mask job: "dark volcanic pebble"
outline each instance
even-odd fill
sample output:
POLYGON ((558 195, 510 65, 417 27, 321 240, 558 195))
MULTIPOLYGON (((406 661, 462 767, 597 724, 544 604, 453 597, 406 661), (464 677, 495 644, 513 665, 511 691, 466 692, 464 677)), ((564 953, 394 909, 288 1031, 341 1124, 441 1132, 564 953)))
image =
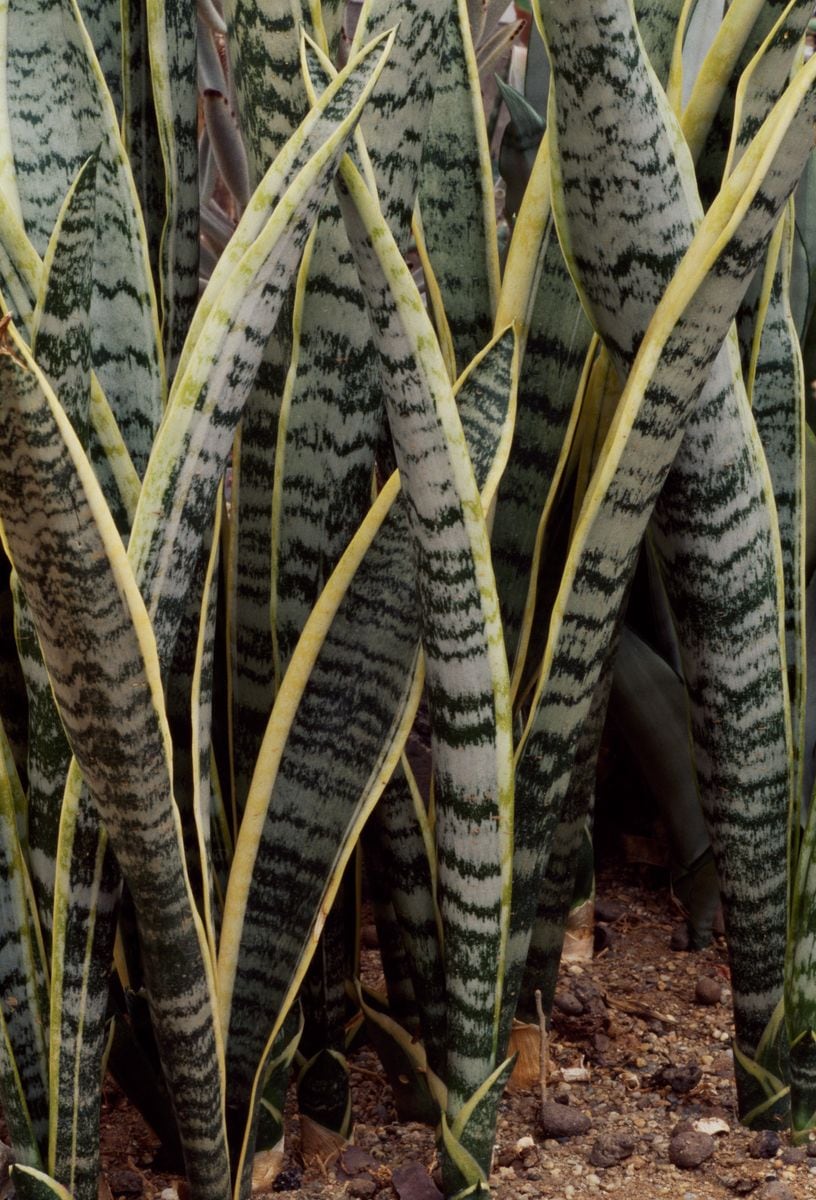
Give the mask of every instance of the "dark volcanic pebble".
POLYGON ((696 1063, 692 1062, 681 1066, 670 1065, 662 1068, 653 1076, 653 1082, 658 1086, 669 1086, 676 1094, 684 1094, 692 1090, 700 1081, 702 1077, 702 1068, 696 1063))
POLYGON ((785 1165, 793 1165, 805 1161, 807 1156, 805 1147, 787 1147, 782 1151, 781 1160, 785 1165))
POLYGON ((720 981, 709 976, 702 976, 698 978, 695 989, 695 1000, 697 1004, 709 1006, 717 1005, 722 1001, 723 988, 720 981))
POLYGON ((766 1183, 756 1194, 757 1200, 795 1200, 794 1194, 788 1185, 781 1181, 776 1180, 766 1183))
POLYGON ((369 1176, 360 1176, 349 1181, 346 1185, 346 1190, 348 1195, 358 1198, 358 1200, 367 1200, 375 1195, 378 1189, 377 1183, 369 1176))
POLYGON ((554 1138, 567 1138, 577 1136, 585 1133, 591 1128, 592 1122, 590 1118, 576 1108, 550 1101, 542 1104, 539 1117, 539 1129, 545 1137, 554 1138))
POLYGON ((107 1179, 111 1192, 116 1196, 141 1196, 143 1191, 143 1181, 141 1176, 135 1172, 127 1169, 113 1169, 108 1172, 107 1179))
POLYGON ((669 1159, 674 1165, 683 1169, 694 1169, 713 1155, 715 1148, 714 1140, 710 1135, 694 1130, 679 1133, 672 1137, 669 1146, 669 1159))
POLYGON ((589 1158, 590 1163, 597 1167, 610 1167, 616 1165, 633 1154, 635 1146, 635 1140, 631 1135, 624 1133, 605 1133, 598 1138, 592 1148, 589 1158))
POLYGON ((772 1130, 761 1130, 753 1138, 749 1147, 749 1154, 752 1158, 765 1159, 771 1159, 776 1155, 781 1146, 781 1139, 779 1134, 772 1130))
POLYGON ((392 1175, 392 1185, 400 1200, 442 1200, 441 1193, 423 1165, 417 1162, 411 1162, 402 1167, 395 1169, 392 1175))

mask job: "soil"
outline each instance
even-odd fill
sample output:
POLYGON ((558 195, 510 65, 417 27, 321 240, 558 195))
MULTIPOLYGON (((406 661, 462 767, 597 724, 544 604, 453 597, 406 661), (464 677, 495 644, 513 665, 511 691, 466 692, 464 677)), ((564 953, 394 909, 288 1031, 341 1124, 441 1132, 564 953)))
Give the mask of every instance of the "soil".
MULTIPOLYGON (((605 948, 585 964, 563 965, 550 1039, 549 1101, 589 1119, 589 1128, 572 1136, 551 1137, 542 1126, 539 1082, 505 1096, 501 1108, 490 1193, 498 1200, 533 1197, 581 1200, 619 1192, 629 1200, 653 1200, 664 1195, 685 1200, 714 1200, 751 1195, 757 1200, 809 1200, 816 1195, 816 1144, 795 1149, 788 1140, 744 1130, 737 1122, 730 1042, 732 1034, 726 946, 721 939, 697 953, 674 952, 669 946, 680 919, 667 890, 648 890, 631 868, 598 879, 605 948), (586 1081, 565 1082, 563 1071, 586 1066, 586 1081), (709 1153, 697 1166, 679 1166, 669 1159, 693 1163, 705 1152, 709 1153)), ((299 1121, 290 1105, 284 1170, 267 1191, 326 1200, 369 1196, 387 1200, 438 1200, 438 1174, 432 1129, 397 1121, 388 1085, 373 1049, 364 1045, 350 1061, 355 1123, 353 1143, 334 1164, 304 1163, 299 1152, 299 1121)), ((105 1088, 102 1141, 103 1169, 112 1196, 186 1200, 184 1181, 161 1170, 156 1140, 114 1084, 105 1088)))

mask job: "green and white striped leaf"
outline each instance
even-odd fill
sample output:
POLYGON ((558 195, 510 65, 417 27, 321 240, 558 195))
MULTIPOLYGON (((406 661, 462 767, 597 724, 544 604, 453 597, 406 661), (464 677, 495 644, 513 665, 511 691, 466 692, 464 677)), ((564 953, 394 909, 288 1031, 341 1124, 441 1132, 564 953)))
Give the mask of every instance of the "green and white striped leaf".
MULTIPOLYGON (((793 5, 805 9, 808 0, 772 0, 743 0, 730 6, 702 65, 683 116, 683 130, 697 168, 701 196, 705 206, 709 205, 720 187, 731 142, 739 83, 743 73, 783 13, 793 5)), ((784 85, 786 78, 784 71, 777 83, 784 85)))
POLYGON ((361 12, 352 47, 355 51, 368 39, 386 28, 397 27, 395 46, 381 81, 360 125, 371 162, 384 216, 403 254, 408 247, 424 142, 431 118, 434 91, 439 80, 440 63, 447 12, 439 0, 372 0, 361 12))
MULTIPOLYGON (((271 1041, 294 998, 336 885, 328 886, 329 870, 337 882, 355 838, 395 766, 419 697, 421 682, 415 679, 419 634, 413 568, 404 551, 409 529, 403 505, 393 503, 400 483, 395 475, 381 494, 320 597, 284 679, 261 751, 236 850, 236 867, 230 879, 219 960, 219 991, 222 998, 222 1019, 229 1022, 229 1078, 235 1088, 249 1089, 265 1043, 261 1025, 277 1013, 271 1041), (361 668, 374 661, 379 665, 375 673, 361 668), (266 918, 269 911, 278 914, 272 928, 266 918), (314 743, 315 728, 322 730, 320 743, 314 743), (304 814, 310 814, 309 828, 304 829, 304 814)), ((497 447, 494 421, 487 423, 482 451, 473 437, 474 461, 489 464, 482 477, 490 503, 510 442, 506 423, 497 447)))
POLYGON ((22 796, 14 764, 5 748, 0 760, 0 922, 3 932, 0 958, 0 1099, 17 1161, 37 1165, 46 1157, 48 1125, 47 989, 44 953, 37 923, 32 890, 18 836, 18 812, 22 796))
MULTIPOLYGON (((777 266, 769 279, 770 293, 756 347, 748 388, 754 416, 770 471, 780 535, 784 576, 786 660, 790 693, 794 746, 797 754, 795 796, 800 796, 804 730, 805 670, 804 645, 804 538, 805 534, 804 455, 804 375, 800 350, 789 299, 794 230, 792 203, 785 218, 777 266)), ((794 830, 799 826, 798 815, 791 820, 794 830)))
POLYGON ((122 67, 123 59, 122 48, 121 7, 118 0, 80 0, 79 5, 82 18, 88 30, 93 45, 117 114, 122 114, 122 67))
POLYGON ((60 824, 52 937, 49 1079, 49 1172, 78 1200, 93 1200, 98 1194, 100 1163, 99 1128, 109 982, 113 953, 120 882, 120 873, 97 812, 74 760, 67 782, 60 824))
POLYGON ((466 0, 445 0, 446 12, 439 65, 439 77, 434 93, 430 120, 422 152, 419 195, 425 241, 440 291, 456 354, 457 376, 491 338, 499 288, 499 266, 493 180, 479 78, 468 21, 466 0))
MULTIPOLYGON (((443 1079, 447 1034, 443 957, 443 933, 437 899, 438 864, 430 822, 411 770, 405 763, 393 775, 372 817, 372 845, 378 847, 378 857, 388 864, 384 874, 402 935, 417 999, 424 1046, 432 1070, 443 1079)), ((518 365, 514 358, 514 337, 509 329, 489 346, 468 369, 456 386, 456 399, 477 483, 483 493, 496 477, 495 460, 516 389, 518 365)))
POLYGON ((638 29, 650 62, 663 88, 668 91, 670 74, 678 37, 682 35, 685 23, 683 11, 687 6, 684 0, 634 0, 634 5, 638 29))
POLYGON ((360 176, 347 158, 341 166, 341 202, 367 300, 380 358, 389 423, 406 499, 415 554, 435 766, 436 828, 439 871, 439 905, 444 925, 448 1048, 447 1065, 448 1111, 451 1122, 495 1067, 500 1052, 498 1024, 509 913, 512 842, 512 735, 508 676, 486 529, 478 492, 442 356, 409 271, 360 176))
POLYGON ((92 302, 95 237, 97 157, 93 156, 82 168, 63 202, 44 258, 38 299, 31 326, 32 351, 66 412, 83 446, 88 446, 91 361, 90 311, 92 302))
POLYGON ((144 0, 121 0, 122 60, 125 67, 122 80, 123 102, 121 126, 122 138, 130 165, 145 226, 149 263, 157 295, 161 284, 160 261, 160 245, 166 214, 164 166, 150 72, 148 41, 148 17, 144 0))
MULTIPOLYGON (((633 564, 645 514, 653 502, 681 436, 676 415, 657 435, 658 377, 649 385, 646 404, 627 404, 636 393, 637 369, 631 376, 608 444, 609 450, 586 501, 559 599, 539 693, 545 703, 530 724, 518 769, 517 811, 520 827, 519 845, 537 843, 546 849, 553 819, 543 814, 564 790, 574 750, 575 722, 583 716, 602 657, 598 657, 633 564), (637 453, 638 466, 630 484, 624 484, 627 455, 637 453), (605 618, 591 610, 603 593, 605 618), (615 534, 610 526, 595 540, 614 511, 615 534), (651 454, 660 464, 654 476, 648 464, 651 454), (586 584, 578 582, 583 572, 588 571, 586 584), (535 761, 542 750, 546 760, 535 761), (632 424, 639 406, 641 416, 632 424)), ((799 131, 807 126, 811 71, 797 80, 751 150, 751 159, 715 206, 717 219, 705 222, 684 268, 668 289, 646 350, 659 356, 658 342, 665 341, 661 373, 676 397, 680 383, 669 360, 680 352, 687 375, 682 384, 687 413, 694 400, 694 389, 705 377, 720 337, 724 335, 745 280, 769 236, 768 219, 778 213, 802 163, 808 137, 799 131), (725 252, 694 299, 671 338, 662 316, 690 279, 717 257, 712 248, 721 232, 725 252), (704 329, 693 332, 699 343, 691 353, 684 333, 704 317, 704 329), (701 303, 709 296, 713 305, 710 315, 701 303), (746 216, 741 230, 737 218, 746 216), (768 215, 757 217, 764 206, 768 215)), ((764 786, 767 805, 783 803, 787 793, 783 696, 776 644, 768 628, 766 685, 775 697, 780 755, 764 763, 765 781, 760 785, 753 762, 749 766, 759 804, 764 786)), ((760 1013, 776 970, 764 931, 758 961, 753 961, 750 981, 738 980, 747 1040, 761 1032, 760 1013)), ((777 879, 770 879, 766 861, 762 868, 762 893, 778 892, 777 879)), ((514 932, 521 936, 523 900, 517 887, 518 914, 514 914, 514 932)), ((719 387, 729 387, 734 373, 725 358, 719 387)), ((521 884, 529 868, 517 855, 515 876, 521 884)), ((690 299, 697 282, 684 294, 690 299)), ((772 921, 773 902, 766 911, 772 921)), ((708 394, 717 396, 711 382, 708 394)))
POLYGON ((93 364, 138 471, 142 475, 161 413, 164 388, 155 297, 149 268, 143 226, 139 217, 133 181, 118 131, 116 115, 94 52, 73 0, 62 0, 44 7, 35 0, 21 0, 9 9, 7 73, 8 101, 23 219, 28 236, 40 254, 45 250, 65 194, 83 163, 99 148, 97 179, 97 230, 107 250, 95 258, 92 324, 93 364))
POLYGON ((172 382, 180 353, 198 297, 199 219, 197 120, 198 115, 196 7, 188 0, 146 0, 148 41, 154 106, 164 165, 166 212, 160 247, 161 309, 162 337, 168 381, 172 382))
POLYGON ((0 505, 9 546, 25 589, 66 733, 109 836, 139 914, 141 948, 155 1033, 178 1118, 193 1196, 223 1197, 229 1182, 223 1114, 223 1061, 217 1027, 211 962, 187 881, 177 812, 172 799, 169 734, 162 701, 158 658, 142 601, 120 539, 86 459, 65 415, 18 337, 11 332, 0 355, 0 381, 5 397, 0 443, 5 450, 0 465, 0 505), (172 972, 165 968, 170 957, 177 965, 172 972))
POLYGON ((511 665, 514 689, 518 688, 524 664, 536 594, 542 528, 562 474, 578 414, 576 400, 592 333, 563 259, 551 215, 549 142, 543 141, 513 234, 502 289, 496 325, 513 318, 521 324, 523 353, 513 451, 499 488, 491 540, 507 653, 511 665))
POLYGON ((166 414, 143 485, 128 551, 147 604, 164 673, 170 669, 176 633, 189 597, 189 581, 197 565, 204 532, 211 526, 216 492, 224 470, 242 408, 325 189, 386 57, 393 38, 388 34, 369 46, 336 80, 283 151, 257 189, 198 306, 179 365, 166 414))

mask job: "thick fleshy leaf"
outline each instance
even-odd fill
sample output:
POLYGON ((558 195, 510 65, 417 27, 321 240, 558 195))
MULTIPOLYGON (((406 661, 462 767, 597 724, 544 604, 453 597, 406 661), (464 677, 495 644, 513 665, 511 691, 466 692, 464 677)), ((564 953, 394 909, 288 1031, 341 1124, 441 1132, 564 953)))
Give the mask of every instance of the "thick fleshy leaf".
POLYGON ((403 254, 408 246, 424 141, 431 117, 433 94, 438 81, 446 17, 446 5, 436 0, 374 0, 362 11, 352 48, 357 50, 366 40, 385 29, 397 25, 397 40, 382 79, 360 124, 371 161, 384 216, 403 254))
POLYGON ((339 76, 270 169, 252 199, 197 308, 180 361, 168 408, 141 492, 128 552, 148 606, 164 673, 170 668, 176 635, 188 598, 205 531, 211 526, 215 498, 243 406, 326 187, 386 57, 393 35, 387 35, 373 43, 339 76))
MULTIPOLYGON (((770 232, 767 221, 778 213, 801 165, 807 140, 799 131, 807 122, 811 98, 808 92, 813 72, 808 70, 789 91, 772 121, 763 131, 752 149, 745 173, 739 171, 739 185, 730 184, 715 206, 717 220, 705 222, 693 250, 662 304, 660 312, 664 314, 685 280, 701 267, 701 257, 707 257, 709 267, 717 254, 710 249, 722 231, 723 254, 711 271, 707 282, 700 290, 662 351, 661 368, 646 393, 647 402, 628 410, 628 399, 636 394, 637 369, 630 377, 608 445, 609 449, 585 504, 556 610, 561 618, 554 626, 542 677, 543 703, 538 716, 532 720, 519 767, 518 792, 520 820, 527 830, 529 798, 538 795, 537 807, 544 803, 542 789, 554 799, 565 785, 574 745, 575 720, 584 713, 601 658, 595 657, 593 669, 586 673, 577 663, 586 663, 605 641, 611 622, 592 615, 591 596, 604 596, 604 612, 614 614, 631 568, 644 514, 648 513, 679 441, 682 425, 676 425, 677 415, 658 434, 654 421, 659 410, 657 379, 665 371, 663 378, 672 382, 666 396, 676 392, 681 383, 674 378, 670 359, 685 342, 685 331, 704 318, 706 333, 700 332, 696 351, 682 350, 688 376, 681 386, 687 399, 680 409, 681 421, 693 405, 695 390, 705 377, 733 312, 731 300, 739 300, 745 281, 744 272, 753 268, 770 232), (638 484, 623 485, 627 454, 635 454, 635 443, 641 443, 637 471, 638 484), (617 533, 607 533, 596 543, 596 537, 613 511, 617 511, 617 533), (717 312, 703 313, 699 304, 707 292, 717 312), (542 763, 528 757, 544 749, 548 765, 542 777, 542 763), (596 582, 588 590, 578 579, 586 570, 596 582), (751 190, 736 210, 735 198, 749 182, 751 190), (654 475, 644 452, 647 445, 658 467, 654 475), (742 228, 738 228, 737 211, 745 216, 742 228), (570 590, 572 594, 567 609, 562 607, 570 590), (563 747, 566 757, 563 761, 556 745, 563 747), (622 507, 624 499, 628 516, 624 521, 622 507), (763 219, 758 215, 764 206, 768 212, 763 219), (640 407, 640 415, 633 426, 631 422, 640 407), (597 583, 602 576, 606 581, 601 589, 597 583), (734 216, 730 232, 726 223, 734 216), (612 541, 619 543, 613 553, 612 541)), ((746 649, 755 665, 759 654, 764 654, 764 665, 758 666, 768 693, 768 710, 752 704, 750 710, 762 724, 764 762, 744 764, 758 811, 764 806, 763 824, 775 814, 777 831, 784 822, 787 793, 787 748, 784 721, 784 698, 780 673, 775 614, 765 619, 762 600, 759 605, 762 630, 746 649), (775 738, 780 751, 772 751, 767 738, 775 738), (767 716, 769 711, 778 714, 772 721, 767 716)), ((766 920, 773 924, 778 906, 779 878, 782 884, 781 908, 784 913, 784 876, 769 877, 767 855, 763 855, 760 884, 745 862, 742 867, 746 901, 750 892, 753 933, 746 931, 742 947, 753 946, 749 971, 735 973, 735 988, 746 1044, 755 1047, 767 1014, 778 971, 771 946, 772 932, 767 926, 756 940, 757 887, 762 890, 766 920)), ((722 396, 727 396, 733 377, 726 345, 724 359, 709 384, 699 419, 701 423, 716 409, 720 419, 724 410, 722 396)), ((727 742, 713 749, 703 738, 711 736, 695 722, 701 762, 709 763, 708 753, 719 755, 719 762, 732 761, 727 742)), ((733 639, 728 650, 736 690, 751 701, 744 663, 734 654, 733 639)), ((721 832, 730 834, 734 847, 742 835, 749 836, 749 821, 731 819, 729 826, 720 825, 721 832)), ((765 535, 752 519, 740 534, 754 550, 757 527, 761 539, 765 535)), ((701 774, 703 792, 709 786, 712 800, 719 784, 716 776, 701 774)), ((670 331, 660 317, 652 323, 659 342, 665 341, 670 331)), ((756 463, 756 449, 743 425, 744 453, 756 463)), ((607 311, 599 284, 593 284, 598 310, 606 322, 607 311)), ((772 551, 756 550, 760 562, 770 563, 772 578, 775 564, 772 551)), ((739 759, 734 762, 744 763, 745 730, 741 730, 739 759)), ((709 699, 692 688, 693 703, 709 699)), ((753 513, 767 511, 761 500, 751 508, 753 513)), ((625 342, 623 336, 615 336, 618 351, 625 342)), ((761 473, 754 469, 754 482, 761 481, 761 473)), ((531 839, 538 820, 528 827, 531 839)), ((618 324, 615 313, 610 315, 614 329, 618 324)), ((688 490, 683 515, 688 516, 688 490)), ((657 352, 657 342, 652 341, 649 347, 657 352)), ((721 580, 721 569, 716 570, 716 579, 721 580)), ((718 604, 723 589, 718 584, 718 604)), ((627 77, 632 78, 630 62, 627 77)), ((621 154, 615 158, 619 168, 621 154)), ((639 363, 646 361, 642 352, 639 363)))
POLYGON ((495 1067, 501 1051, 498 1024, 509 913, 512 830, 512 736, 508 676, 486 530, 478 491, 442 357, 409 271, 361 178, 347 158, 341 167, 341 200, 379 351, 389 423, 406 500, 416 563, 435 768, 435 808, 439 879, 439 905, 444 927, 448 1049, 447 1062, 448 1112, 452 1122, 495 1067))
POLYGON ((223 1119, 223 1061, 217 1034, 211 964, 186 877, 177 812, 172 799, 168 730, 163 710, 158 662, 144 607, 119 537, 87 461, 66 417, 20 340, 7 334, 0 361, 4 397, 0 502, 7 539, 29 603, 66 734, 96 804, 139 912, 141 944, 155 1032, 180 1123, 193 1194, 223 1198, 229 1179, 223 1119), (174 972, 165 970, 169 955, 177 963, 174 972))
MULTIPOLYGON (((284 679, 260 753, 236 849, 236 867, 230 879, 219 958, 219 992, 222 998, 222 1020, 229 1021, 228 1076, 237 1096, 250 1087, 262 1052, 267 1053, 295 996, 355 839, 396 765, 420 696, 421 682, 416 676, 420 635, 413 568, 404 551, 409 532, 404 504, 395 501, 400 482, 395 475, 384 489, 319 598, 284 679), (272 1024, 270 1014, 276 1019, 264 1052, 264 1025, 272 1024), (272 928, 267 916, 271 911, 281 915, 272 928), (314 743, 313 729, 322 729, 321 743, 314 743)), ((492 497, 509 447, 509 427, 490 418, 473 424, 473 456, 481 465, 486 506, 492 497)))
POLYGON ((0 907, 3 935, 0 951, 0 994, 3 998, 0 1008, 0 1097, 17 1161, 37 1165, 46 1158, 48 1120, 47 989, 42 942, 39 938, 32 891, 18 836, 18 809, 22 794, 14 765, 5 743, 0 760, 0 907))
POLYGON ((196 36, 197 27, 195 6, 187 0, 147 0, 147 27, 153 97, 164 166, 166 211, 160 249, 161 307, 162 339, 169 383, 173 379, 181 350, 198 297, 199 225, 197 119, 198 109, 196 36))
MULTIPOLYGON (((432 1070, 443 1079, 447 1036, 442 945, 443 936, 437 899, 438 864, 433 834, 418 786, 407 766, 396 771, 372 817, 373 832, 370 843, 388 865, 384 875, 401 930, 419 1008, 419 1017, 425 1050, 432 1070)), ((486 354, 480 355, 457 384, 456 399, 478 486, 484 488, 492 472, 495 452, 516 386, 513 337, 507 332, 492 343, 486 354)))
POLYGON ((79 6, 82 17, 89 33, 117 114, 122 113, 122 48, 121 7, 118 0, 79 0, 79 6))
POLYGON ((499 268, 492 169, 478 75, 467 17, 466 0, 448 0, 436 90, 422 155, 419 196, 425 240, 441 295, 454 346, 459 374, 491 337, 499 287, 499 268))
POLYGON ((491 541, 507 651, 516 690, 520 681, 535 603, 542 529, 564 468, 577 413, 576 400, 592 332, 564 262, 552 219, 551 209, 549 145, 545 139, 540 148, 511 243, 500 299, 497 326, 511 319, 520 322, 523 353, 513 451, 499 488, 491 541))
POLYGON ((102 1061, 106 1038, 110 966, 113 955, 120 873, 98 815, 75 761, 66 785, 60 825, 52 935, 49 1082, 49 1171, 78 1200, 93 1200, 97 1196, 100 1166, 99 1125, 101 1106, 102 1061))
POLYGON ((161 415, 164 385, 158 338, 157 308, 131 172, 119 137, 116 115, 88 35, 72 0, 42 6, 34 0, 23 0, 9 9, 7 79, 9 111, 24 225, 35 248, 43 254, 64 197, 81 166, 97 149, 97 231, 107 250, 95 258, 91 329, 93 364, 138 471, 142 474, 161 415))

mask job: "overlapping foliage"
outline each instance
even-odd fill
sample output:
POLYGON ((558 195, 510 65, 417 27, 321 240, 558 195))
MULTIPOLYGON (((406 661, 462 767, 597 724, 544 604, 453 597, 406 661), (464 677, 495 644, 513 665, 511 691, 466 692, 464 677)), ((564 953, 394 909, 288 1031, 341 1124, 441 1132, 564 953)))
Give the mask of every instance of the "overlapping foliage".
POLYGON ((806 531, 807 432, 801 348, 810 317, 808 189, 792 200, 814 139, 816 64, 802 61, 811 0, 733 0, 708 55, 698 55, 694 0, 539 0, 525 96, 504 86, 514 124, 502 147, 513 235, 502 264, 494 179, 479 73, 505 60, 516 26, 497 25, 505 0, 365 0, 349 45, 341 0, 212 0, 135 3, 12 0, 0 8, 0 298, 0 513, 4 549, 0 750, 0 1089, 21 1195, 97 1196, 100 1081, 108 1066, 184 1163, 194 1200, 248 1196, 254 1171, 274 1162, 293 1062, 304 1118, 342 1137, 351 1127, 344 1049, 362 1019, 390 1074, 401 1111, 435 1123, 447 1195, 486 1194, 498 1104, 510 1070, 510 1027, 539 987, 549 1002, 592 804, 594 768, 637 560, 649 561, 676 721, 685 694, 693 746, 682 803, 702 806, 724 903, 734 988, 737 1082, 743 1119, 809 1131, 816 1120, 814 807, 799 804, 808 766, 806 589, 814 568, 806 531), (388 997, 360 986, 354 941, 359 844, 379 930, 388 997), (547 117, 532 110, 546 48, 551 78, 547 117))

